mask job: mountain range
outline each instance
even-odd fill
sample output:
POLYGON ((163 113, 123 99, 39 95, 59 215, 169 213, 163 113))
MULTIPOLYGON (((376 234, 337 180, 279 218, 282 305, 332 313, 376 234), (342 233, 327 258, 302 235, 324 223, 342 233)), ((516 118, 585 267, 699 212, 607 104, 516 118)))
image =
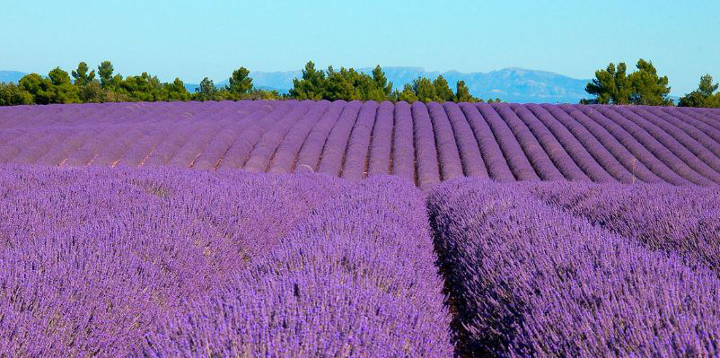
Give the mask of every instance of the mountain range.
MULTIPOLYGON (((428 71, 419 67, 383 67, 389 81, 393 82, 394 88, 401 89, 404 85, 421 76, 433 79, 441 74, 447 80, 453 90, 458 80, 464 80, 473 95, 484 99, 493 98, 499 98, 506 102, 529 103, 575 103, 588 96, 584 90, 585 86, 590 80, 586 79, 577 79, 551 72, 517 68, 509 68, 488 72, 481 72, 463 73, 456 71, 439 72, 435 71, 428 71)), ((282 93, 287 93, 292 86, 292 79, 301 77, 301 70, 295 71, 259 72, 251 72, 254 85, 262 89, 277 90, 282 93)), ((25 73, 13 71, 0 71, 0 82, 17 82, 25 73)), ((186 88, 193 93, 199 85, 187 83, 186 88)), ((362 68, 358 71, 371 74, 372 68, 362 68)), ((217 86, 224 86, 229 81, 226 79, 216 83, 217 86)))

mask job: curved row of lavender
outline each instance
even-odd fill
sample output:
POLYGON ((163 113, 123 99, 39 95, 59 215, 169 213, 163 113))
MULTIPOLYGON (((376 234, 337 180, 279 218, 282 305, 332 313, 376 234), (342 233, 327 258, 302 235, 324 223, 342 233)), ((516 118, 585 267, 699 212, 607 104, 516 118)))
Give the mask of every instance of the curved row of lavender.
POLYGON ((720 280, 717 274, 717 255, 720 238, 718 228, 718 190, 698 188, 668 192, 668 185, 645 187, 559 183, 509 184, 467 178, 444 183, 430 192, 428 199, 430 219, 454 317, 452 325, 457 333, 457 352, 462 356, 526 357, 531 356, 603 357, 608 356, 718 356, 720 351, 720 280), (611 204, 612 200, 637 199, 650 198, 634 210, 643 212, 634 215, 630 213, 631 203, 611 204), (685 226, 685 219, 710 206, 712 211, 685 226), (549 206, 537 196, 554 203, 549 206), (712 227, 706 229, 701 226, 711 223, 712 227), (680 242, 695 235, 688 243, 680 242), (681 231, 676 236, 674 226, 681 231), (597 226, 583 218, 590 218, 597 226), (559 208, 570 208, 571 213, 559 208))
POLYGON ((665 185, 647 185, 625 186, 621 185, 603 186, 574 183, 544 183, 530 186, 528 190, 545 202, 577 217, 582 218, 597 226, 607 229, 653 250, 658 250, 683 256, 687 264, 692 266, 701 265, 713 270, 720 276, 720 189, 680 187, 665 185))
POLYGON ((442 281, 437 271, 422 192, 400 178, 380 177, 357 183, 314 174, 284 175, 197 172, 167 168, 139 169, 21 167, 3 166, 0 171, 0 356, 404 356, 451 357, 449 314, 443 304, 442 281))
POLYGON ((423 103, 296 101, 241 101, 231 102, 118 103, 102 104, 0 107, 0 163, 33 164, 60 166, 170 166, 206 170, 244 168, 253 172, 318 172, 354 180, 376 175, 395 174, 426 190, 441 182, 462 176, 493 179, 497 181, 553 181, 692 184, 703 185, 720 184, 720 110, 634 106, 519 104, 423 103))

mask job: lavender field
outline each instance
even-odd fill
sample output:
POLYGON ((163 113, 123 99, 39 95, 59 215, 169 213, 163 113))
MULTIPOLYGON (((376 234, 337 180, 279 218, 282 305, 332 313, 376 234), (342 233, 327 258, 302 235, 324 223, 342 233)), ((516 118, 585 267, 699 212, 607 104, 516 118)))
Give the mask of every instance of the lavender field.
POLYGON ((232 101, 223 102, 128 103, 0 107, 0 357, 365 357, 720 356, 720 114, 719 110, 628 106, 392 102, 232 101))
POLYGON ((676 185, 714 185, 720 182, 720 109, 707 109, 629 106, 454 103, 428 103, 337 101, 227 101, 223 102, 127 103, 0 107, 0 164, 34 164, 65 167, 70 166, 150 167, 168 166, 198 170, 244 169, 251 172, 315 172, 355 180, 377 175, 396 175, 426 190, 440 182, 464 176, 499 181, 568 181, 610 183, 668 183, 676 185))

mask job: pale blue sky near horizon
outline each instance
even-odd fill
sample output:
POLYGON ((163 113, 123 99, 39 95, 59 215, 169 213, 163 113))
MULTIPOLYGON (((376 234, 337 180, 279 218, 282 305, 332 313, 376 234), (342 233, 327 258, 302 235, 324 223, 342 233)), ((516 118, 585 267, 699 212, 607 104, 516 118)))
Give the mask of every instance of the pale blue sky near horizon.
POLYGON ((227 78, 234 69, 244 65, 252 71, 283 71, 299 69, 310 59, 323 68, 330 64, 336 67, 417 66, 432 71, 486 72, 511 67, 550 71, 576 78, 591 78, 597 69, 606 67, 608 63, 624 61, 631 67, 639 58, 652 60, 660 74, 669 76, 673 94, 680 95, 695 89, 702 74, 709 73, 720 81, 720 20, 720 1, 580 1, 374 1, 146 1, 0 1, 0 70, 47 73, 55 65, 69 71, 81 60, 94 67, 102 60, 111 60, 117 72, 126 75, 146 71, 166 81, 179 77, 187 83, 198 83, 205 75, 217 81, 227 78))

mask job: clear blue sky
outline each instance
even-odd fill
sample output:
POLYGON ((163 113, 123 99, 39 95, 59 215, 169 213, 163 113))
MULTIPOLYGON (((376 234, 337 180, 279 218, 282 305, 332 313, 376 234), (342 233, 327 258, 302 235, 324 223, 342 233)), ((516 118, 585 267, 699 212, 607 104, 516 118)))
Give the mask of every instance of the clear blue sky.
POLYGON ((488 71, 509 67, 547 70, 578 78, 591 78, 595 70, 617 60, 635 64, 640 57, 652 60, 661 74, 669 76, 673 94, 682 94, 695 88, 702 74, 709 73, 720 81, 720 0, 696 1, 529 1, 252 1, 0 1, 0 69, 45 73, 56 65, 69 70, 82 60, 93 66, 106 59, 112 60, 117 72, 133 75, 146 70, 166 81, 178 76, 186 82, 197 82, 205 76, 218 80, 228 77, 232 70, 242 66, 258 71, 297 70, 310 58, 321 66, 418 66, 431 70, 488 71))

